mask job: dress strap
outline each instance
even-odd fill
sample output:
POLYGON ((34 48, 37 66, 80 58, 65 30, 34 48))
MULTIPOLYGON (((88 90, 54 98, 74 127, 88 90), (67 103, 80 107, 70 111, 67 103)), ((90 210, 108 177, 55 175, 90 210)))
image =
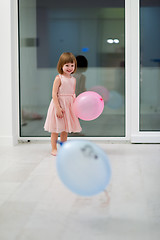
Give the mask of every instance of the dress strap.
POLYGON ((63 75, 59 74, 61 85, 62 83, 62 76, 63 75))

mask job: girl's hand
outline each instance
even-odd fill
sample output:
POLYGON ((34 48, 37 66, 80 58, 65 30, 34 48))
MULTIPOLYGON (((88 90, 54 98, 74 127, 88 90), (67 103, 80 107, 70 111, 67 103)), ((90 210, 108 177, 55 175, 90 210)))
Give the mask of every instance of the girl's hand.
POLYGON ((64 114, 64 110, 61 108, 57 108, 56 110, 56 114, 58 118, 63 118, 64 114))

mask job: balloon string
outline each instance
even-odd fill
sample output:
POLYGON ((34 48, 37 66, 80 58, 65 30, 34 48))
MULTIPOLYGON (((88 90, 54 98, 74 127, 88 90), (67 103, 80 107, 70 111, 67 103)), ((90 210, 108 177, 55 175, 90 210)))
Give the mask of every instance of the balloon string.
POLYGON ((107 206, 110 202, 110 197, 107 190, 105 188, 104 192, 107 198, 106 203, 107 206))

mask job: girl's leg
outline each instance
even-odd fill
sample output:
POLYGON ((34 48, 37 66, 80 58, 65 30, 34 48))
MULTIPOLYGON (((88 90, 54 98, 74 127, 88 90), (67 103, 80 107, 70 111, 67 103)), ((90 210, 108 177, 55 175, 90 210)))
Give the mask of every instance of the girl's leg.
POLYGON ((64 131, 62 133, 61 131, 60 137, 60 141, 63 142, 67 141, 68 133, 64 131))
POLYGON ((56 156, 57 152, 57 145, 58 133, 51 133, 51 140, 52 150, 51 154, 55 156, 56 156))

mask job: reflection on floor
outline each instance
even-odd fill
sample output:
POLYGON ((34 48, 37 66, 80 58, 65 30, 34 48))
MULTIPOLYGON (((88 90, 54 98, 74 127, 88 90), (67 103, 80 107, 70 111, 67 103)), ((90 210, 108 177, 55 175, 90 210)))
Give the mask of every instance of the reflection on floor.
POLYGON ((107 190, 107 196, 103 192, 93 197, 82 197, 72 193, 62 184, 57 174, 56 167, 56 157, 50 156, 50 141, 44 142, 35 142, 20 144, 14 147, 0 147, 0 240, 7 240, 76 240, 125 240, 123 239, 132 240, 160 240, 160 189, 159 185, 160 181, 160 144, 98 144, 107 154, 110 160, 112 171, 112 178, 107 190))
MULTIPOLYGON (((79 134, 70 134, 70 136, 79 136, 108 137, 121 137, 125 136, 125 120, 124 109, 110 109, 105 106, 103 113, 97 119, 90 121, 86 121, 80 120, 80 121, 82 128, 82 132, 79 134)), ((24 137, 41 137, 50 136, 50 134, 49 133, 44 131, 44 123, 45 121, 47 108, 43 108, 37 111, 41 113, 33 114, 34 110, 31 111, 31 116, 25 115, 25 117, 22 122, 21 131, 21 136, 24 137)), ((152 130, 155 131, 159 131, 160 129, 160 116, 159 112, 148 112, 150 113, 145 113, 140 115, 140 129, 143 131, 148 131, 152 130)))
MULTIPOLYGON (((98 119, 90 121, 86 121, 80 120, 80 123, 82 127, 82 132, 78 134, 70 134, 70 136, 103 136, 124 136, 124 116, 119 114, 117 115, 108 115, 110 116, 104 115, 100 116, 98 119)), ((35 120, 33 121, 29 120, 26 125, 22 126, 21 131, 21 136, 27 137, 25 136, 50 136, 50 134, 49 133, 44 131, 44 126, 45 118, 44 118, 40 120, 35 120)))
POLYGON ((160 131, 160 113, 156 112, 158 113, 145 114, 141 114, 140 119, 140 129, 143 131, 160 131))

